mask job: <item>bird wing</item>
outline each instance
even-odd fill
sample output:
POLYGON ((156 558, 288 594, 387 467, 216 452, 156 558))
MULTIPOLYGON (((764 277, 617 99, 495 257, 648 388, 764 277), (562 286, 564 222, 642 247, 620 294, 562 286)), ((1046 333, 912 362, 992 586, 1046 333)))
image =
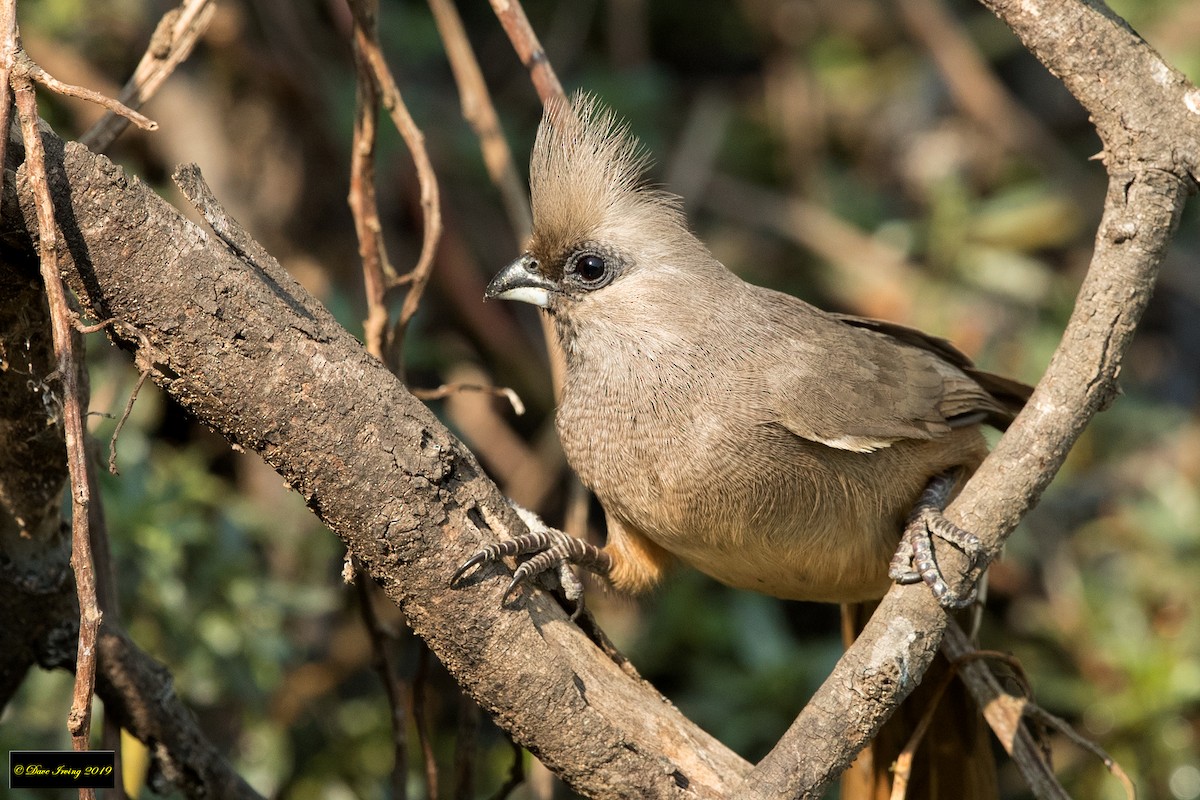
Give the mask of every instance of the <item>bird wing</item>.
POLYGON ((778 422, 798 436, 832 447, 859 452, 870 452, 904 439, 928 440, 947 434, 951 429, 992 419, 1011 418, 1011 412, 965 371, 972 369, 970 360, 946 341, 903 326, 871 320, 826 314, 786 295, 772 297, 772 320, 782 335, 774 344, 781 349, 778 369, 766 376, 772 410, 778 422))

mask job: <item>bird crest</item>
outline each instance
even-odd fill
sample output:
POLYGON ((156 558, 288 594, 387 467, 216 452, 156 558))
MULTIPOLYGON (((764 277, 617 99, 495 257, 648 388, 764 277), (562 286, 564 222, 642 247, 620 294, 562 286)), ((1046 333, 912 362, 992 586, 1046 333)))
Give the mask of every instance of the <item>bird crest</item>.
POLYGON ((649 162, 648 155, 623 121, 589 94, 577 92, 570 103, 563 97, 553 98, 547 103, 531 155, 530 176, 535 242, 543 248, 565 247, 593 237, 600 229, 652 219, 685 228, 678 196, 646 186, 641 178, 649 162))

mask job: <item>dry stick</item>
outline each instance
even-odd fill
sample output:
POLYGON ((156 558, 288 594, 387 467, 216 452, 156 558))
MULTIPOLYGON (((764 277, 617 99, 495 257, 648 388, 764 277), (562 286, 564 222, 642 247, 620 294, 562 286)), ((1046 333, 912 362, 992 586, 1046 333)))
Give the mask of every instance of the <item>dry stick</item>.
POLYGON ((1032 703, 1026 703, 1022 710, 1023 714, 1042 724, 1056 729, 1074 743, 1099 758, 1107 769, 1122 785, 1128 800, 1136 800, 1136 788, 1128 775, 1118 763, 1099 745, 1076 732, 1067 721, 1032 703))
MULTIPOLYGON (((356 103, 351 156, 350 190, 348 200, 354 221, 363 273, 368 312, 364 325, 364 338, 367 351, 384 362, 388 348, 387 337, 389 322, 385 301, 388 276, 394 279, 395 274, 388 260, 379 217, 375 185, 375 159, 377 135, 377 113, 379 101, 379 85, 372 73, 358 36, 352 37, 356 79, 356 103)), ((376 8, 373 3, 363 24, 368 27, 368 39, 377 38, 376 8)))
POLYGON ((0 194, 3 190, 4 170, 13 104, 12 89, 10 81, 15 55, 19 48, 19 43, 16 22, 16 0, 0 0, 0 194))
MULTIPOLYGON (((159 22, 146 50, 134 72, 118 96, 118 101, 132 108, 140 108, 153 96, 179 64, 188 58, 197 42, 207 29, 217 9, 212 0, 184 0, 180 6, 167 12, 159 22)), ((97 152, 105 150, 128 127, 128 120, 110 110, 79 138, 80 142, 97 152)))
POLYGON ((428 718, 429 714, 426 704, 429 695, 428 688, 429 667, 431 658, 431 651, 423 641, 417 638, 416 643, 419 649, 418 658, 413 684, 413 713, 416 733, 422 753, 426 782, 427 796, 435 799, 438 795, 438 771, 429 730, 428 718))
POLYGON ((534 32, 519 0, 490 0, 493 9, 522 63, 529 72, 536 91, 543 104, 552 98, 565 96, 562 86, 558 79, 538 38, 534 32))
MULTIPOLYGON (((1047 754, 1036 744, 1032 733, 1020 723, 1024 717, 1054 727, 1075 743, 1100 759, 1111 774, 1121 782, 1131 800, 1135 795, 1132 782, 1122 768, 1098 745, 1074 731, 1068 723, 1041 708, 1027 697, 1016 697, 1005 691, 983 662, 1000 658, 1012 666, 1014 662, 1006 655, 974 650, 964 632, 955 623, 948 625, 943 643, 943 651, 952 662, 1004 748, 1010 754, 1037 795, 1067 798, 1067 794, 1054 776, 1047 754)), ((1028 685, 1018 663, 1018 679, 1027 695, 1028 685)))
POLYGON ((945 692, 956 677, 956 671, 952 662, 951 667, 942 678, 929 701, 925 712, 895 762, 893 770, 894 776, 890 800, 905 800, 915 754, 931 723, 935 712, 945 692))
POLYGON ((110 474, 115 476, 119 474, 116 463, 117 459, 116 445, 119 435, 131 413, 136 400, 141 389, 150 374, 151 369, 145 369, 141 373, 127 401, 122 414, 118 420, 110 439, 108 467, 110 474))
POLYGON ((468 39, 460 16, 452 0, 427 0, 442 39, 459 92, 462 115, 471 126, 479 139, 485 166, 493 183, 498 189, 511 226, 519 243, 525 243, 532 231, 532 219, 527 192, 515 168, 513 158, 477 59, 468 39))
MULTIPOLYGON (((58 266, 57 235, 53 203, 46 177, 45 155, 39 130, 35 90, 29 77, 19 71, 11 77, 26 150, 26 172, 37 209, 41 271, 51 315, 53 340, 58 363, 57 370, 63 391, 64 425, 72 502, 72 549, 71 564, 76 577, 80 608, 80 628, 73 700, 68 720, 74 750, 83 751, 89 748, 92 699, 95 683, 97 633, 101 619, 92 560, 88 512, 90 494, 83 410, 80 406, 79 371, 83 362, 76 350, 71 314, 58 266)), ((80 789, 80 798, 93 797, 92 789, 80 789)))
MULTIPOLYGON (((368 314, 363 326, 366 349, 398 375, 403 375, 402 339, 406 325, 416 309, 433 262, 434 249, 441 232, 436 179, 423 146, 423 138, 412 121, 382 58, 378 43, 378 0, 349 0, 354 22, 353 49, 356 77, 356 103, 352 145, 349 205, 353 216, 363 272, 368 314), (403 278, 409 286, 399 321, 389 338, 389 319, 384 297, 388 288, 401 283, 388 259, 379 216, 375 180, 375 164, 378 108, 382 93, 391 92, 383 101, 392 112, 394 122, 408 144, 418 171, 425 221, 423 248, 417 266, 403 278)), ((399 798, 406 797, 407 771, 407 709, 412 706, 425 761, 429 797, 436 797, 436 768, 420 716, 420 694, 403 685, 387 644, 387 636, 372 606, 373 579, 360 569, 358 585, 362 614, 372 641, 378 671, 386 689, 391 713, 394 759, 392 774, 393 794, 399 798)))
POLYGON ((373 577, 361 567, 357 567, 357 576, 354 583, 358 593, 361 612, 373 645, 374 665, 385 687, 390 707, 394 762, 391 775, 392 795, 397 800, 405 800, 407 793, 407 710, 410 703, 410 690, 400 675, 400 671, 387 644, 389 639, 395 638, 378 617, 373 602, 375 583, 373 577))
POLYGON ((153 131, 158 129, 158 123, 119 102, 99 92, 82 87, 64 83, 45 72, 22 51, 18 51, 15 57, 15 68, 54 92, 92 102, 126 118, 144 130, 153 131))
POLYGON ((460 392, 477 392, 505 398, 511 405, 515 414, 519 416, 525 414, 525 406, 515 391, 508 387, 500 387, 460 382, 456 383, 444 384, 434 389, 413 389, 409 391, 418 399, 425 400, 441 399, 460 392))
MULTIPOLYGON (((536 91, 544 105, 554 98, 565 98, 564 90, 536 34, 533 30, 519 0, 490 0, 493 9, 523 65, 528 69, 536 91)), ((565 524, 567 532, 580 538, 586 538, 588 493, 576 476, 572 473, 565 524)), ((543 313, 539 317, 548 352, 555 398, 560 397, 565 376, 565 358, 548 315, 543 313)))
MULTIPOLYGON (((379 86, 382 102, 409 149, 417 172, 420 189, 420 200, 424 216, 424 227, 422 248, 417 264, 411 272, 411 282, 401 307, 394 334, 394 346, 401 352, 405 330, 416 312, 428 279, 442 227, 437 179, 424 144, 424 136, 413 120, 383 56, 378 40, 374 36, 370 21, 375 16, 369 9, 375 7, 374 0, 348 0, 354 19, 354 31, 355 41, 379 86)), ((402 357, 397 357, 397 363, 402 365, 402 357)))

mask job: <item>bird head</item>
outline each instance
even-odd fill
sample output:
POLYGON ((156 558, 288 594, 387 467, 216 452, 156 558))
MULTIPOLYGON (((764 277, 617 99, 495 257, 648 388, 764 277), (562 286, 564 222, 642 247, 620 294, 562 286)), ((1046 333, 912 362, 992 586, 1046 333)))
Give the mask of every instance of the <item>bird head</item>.
POLYGON ((571 104, 559 97, 547 103, 531 157, 530 176, 534 229, 527 250, 504 269, 489 283, 484 297, 530 302, 557 315, 574 314, 600 297, 614 297, 622 284, 627 295, 635 284, 711 260, 702 244, 688 231, 678 196, 645 185, 641 179, 648 160, 641 146, 614 114, 588 95, 576 94, 571 104))

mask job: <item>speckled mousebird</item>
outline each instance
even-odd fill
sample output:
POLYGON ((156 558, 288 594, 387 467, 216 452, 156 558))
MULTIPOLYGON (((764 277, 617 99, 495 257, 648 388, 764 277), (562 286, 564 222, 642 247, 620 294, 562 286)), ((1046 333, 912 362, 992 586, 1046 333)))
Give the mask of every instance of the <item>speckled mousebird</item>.
POLYGON ((625 128, 592 98, 549 102, 531 156, 531 188, 534 229, 527 251, 493 278, 485 296, 529 302, 549 312, 565 355, 566 371, 556 422, 567 459, 607 512, 608 538, 603 549, 550 529, 488 548, 463 565, 458 574, 499 556, 536 553, 519 568, 511 588, 535 573, 568 561, 597 572, 619 591, 640 592, 656 584, 672 560, 679 559, 726 584, 787 599, 851 602, 882 597, 892 580, 926 580, 946 606, 963 606, 972 596, 950 590, 931 556, 930 533, 950 541, 971 555, 978 542, 940 515, 940 509, 987 454, 981 424, 1005 428, 1028 396, 1028 386, 978 370, 946 341, 900 325, 822 311, 792 296, 747 283, 723 266, 688 228, 677 197, 641 183, 646 157, 625 128))

